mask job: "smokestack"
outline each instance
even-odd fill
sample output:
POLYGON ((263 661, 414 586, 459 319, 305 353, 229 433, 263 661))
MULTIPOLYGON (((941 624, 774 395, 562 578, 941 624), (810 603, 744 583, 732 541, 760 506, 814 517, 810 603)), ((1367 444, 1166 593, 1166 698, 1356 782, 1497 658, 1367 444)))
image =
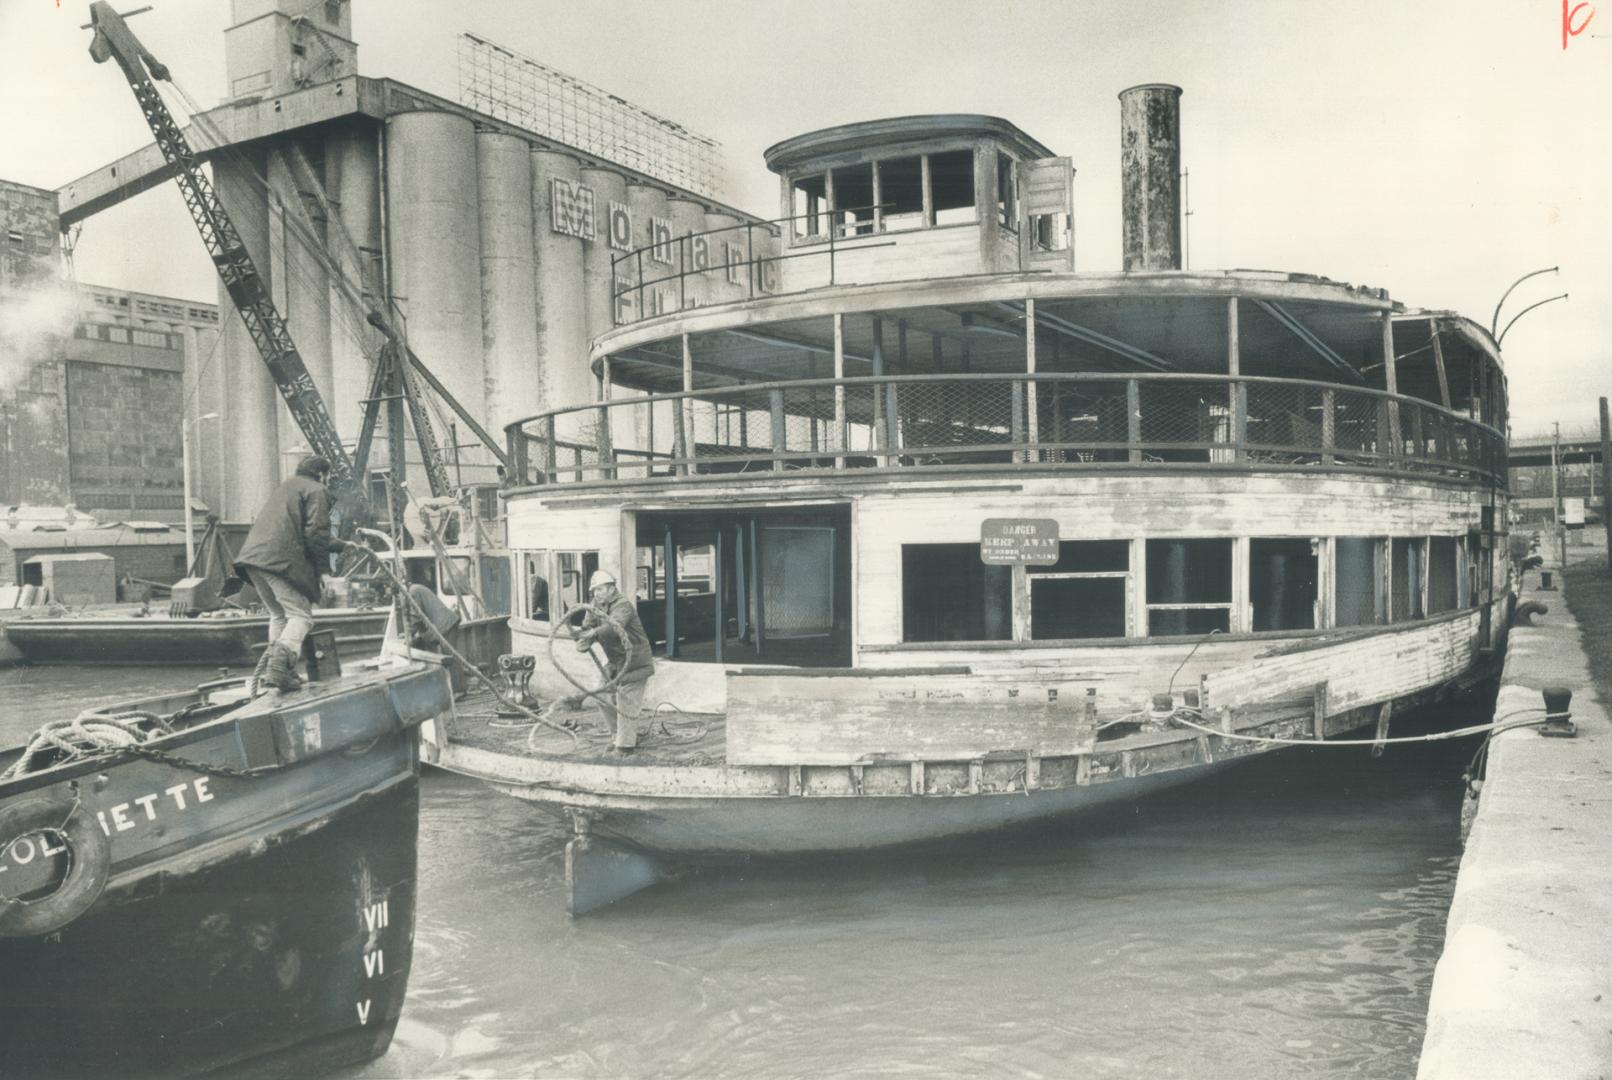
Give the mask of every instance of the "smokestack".
POLYGON ((1123 270, 1180 270, 1182 266, 1180 118, 1180 87, 1167 84, 1144 84, 1121 91, 1121 135, 1123 270))

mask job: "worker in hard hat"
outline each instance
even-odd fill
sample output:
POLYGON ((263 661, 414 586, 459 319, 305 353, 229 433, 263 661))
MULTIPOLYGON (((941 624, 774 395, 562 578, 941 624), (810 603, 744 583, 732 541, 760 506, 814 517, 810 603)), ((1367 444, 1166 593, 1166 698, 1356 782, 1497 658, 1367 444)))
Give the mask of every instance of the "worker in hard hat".
POLYGON ((600 708, 616 728, 611 752, 624 755, 633 751, 637 742, 637 728, 647 681, 654 672, 652 648, 633 601, 621 594, 613 575, 600 569, 589 580, 590 601, 597 608, 607 613, 625 632, 625 641, 615 625, 590 610, 585 617, 577 643, 578 652, 586 652, 596 642, 603 647, 608 659, 607 675, 612 678, 621 673, 613 694, 613 705, 599 696, 600 708))

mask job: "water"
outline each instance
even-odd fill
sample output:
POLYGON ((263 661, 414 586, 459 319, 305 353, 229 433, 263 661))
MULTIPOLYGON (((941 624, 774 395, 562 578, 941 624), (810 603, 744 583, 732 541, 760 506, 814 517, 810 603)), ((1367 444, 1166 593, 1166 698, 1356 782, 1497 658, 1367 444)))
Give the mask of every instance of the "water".
MULTIPOLYGON (((876 857, 706 869, 574 923, 563 914, 563 827, 540 810, 456 776, 427 774, 422 801, 419 917, 409 1003, 389 1054, 342 1077, 814 1077, 823 1075, 1190 1078, 1405 1077, 1413 1074, 1458 859, 1459 774, 1472 744, 1396 748, 1375 762, 1363 750, 1286 751, 1097 818, 1004 839, 876 857)), ((115 698, 190 684, 194 673, 44 668, 0 673, 0 730, 81 707, 96 695, 115 698)))

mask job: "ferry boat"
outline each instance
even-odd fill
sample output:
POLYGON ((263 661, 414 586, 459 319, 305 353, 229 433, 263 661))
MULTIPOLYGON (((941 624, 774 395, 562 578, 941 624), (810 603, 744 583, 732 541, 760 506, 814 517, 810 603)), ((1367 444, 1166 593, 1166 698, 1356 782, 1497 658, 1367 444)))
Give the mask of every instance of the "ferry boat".
POLYGON ((415 729, 450 709, 449 675, 438 662, 393 657, 350 665, 345 674, 327 633, 309 682, 299 691, 249 697, 244 679, 218 680, 190 692, 102 708, 42 730, 28 745, 0 752, 0 1058, 5 1075, 33 1077, 231 1075, 313 1076, 377 1056, 386 1050, 401 1011, 410 969, 414 917, 419 760, 415 729))
POLYGON ((617 326, 592 342, 598 400, 510 424, 506 516, 515 569, 514 648, 534 656, 534 688, 547 699, 600 683, 592 661, 564 641, 592 570, 609 570, 633 599, 656 653, 638 752, 608 759, 602 722, 580 715, 581 735, 542 725, 521 731, 469 709, 424 731, 426 758, 572 818, 572 912, 609 902, 655 879, 654 859, 844 851, 946 837, 1060 815, 1184 782, 1283 740, 1321 740, 1374 723, 1385 734, 1394 711, 1484 676, 1503 642, 1511 595, 1504 558, 1506 385, 1496 341, 1472 320, 1308 273, 1181 270, 1178 88, 1154 83, 1121 93, 1124 270, 1077 272, 1070 243, 1072 165, 1005 119, 975 115, 914 116, 837 126, 778 142, 765 156, 784 193, 781 218, 709 239, 708 249, 741 254, 706 268, 680 261, 683 239, 617 259, 617 326), (713 275, 740 295, 689 286, 713 275), (775 232, 760 258, 744 237, 775 232))

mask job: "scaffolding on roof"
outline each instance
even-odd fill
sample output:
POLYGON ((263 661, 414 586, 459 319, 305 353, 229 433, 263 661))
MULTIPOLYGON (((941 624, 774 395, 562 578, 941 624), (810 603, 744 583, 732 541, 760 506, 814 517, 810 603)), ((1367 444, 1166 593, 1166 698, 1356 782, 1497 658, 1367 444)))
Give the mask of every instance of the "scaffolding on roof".
POLYGON ((467 31, 459 37, 458 67, 460 103, 545 137, 709 197, 721 199, 720 144, 593 85, 467 31))

